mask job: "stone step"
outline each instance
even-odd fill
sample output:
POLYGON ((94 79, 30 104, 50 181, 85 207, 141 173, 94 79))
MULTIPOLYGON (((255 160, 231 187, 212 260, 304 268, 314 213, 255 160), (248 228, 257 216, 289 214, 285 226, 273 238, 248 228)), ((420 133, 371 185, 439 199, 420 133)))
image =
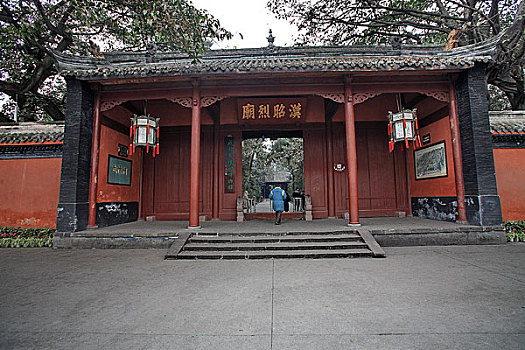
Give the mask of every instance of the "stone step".
POLYGON ((192 243, 191 241, 183 247, 183 251, 192 251, 201 250, 209 251, 213 250, 222 251, 246 251, 269 250, 301 250, 310 249, 314 250, 327 249, 351 249, 368 248, 367 244, 363 242, 294 242, 265 242, 255 243, 251 242, 247 243, 231 243, 227 242, 215 243, 192 243))
MULTIPOLYGON (((255 212, 251 213, 244 213, 244 219, 248 221, 253 220, 275 220, 275 213, 271 212, 255 212)), ((290 219, 298 220, 303 218, 304 216, 304 212, 283 212, 281 216, 283 220, 290 219)))
POLYGON ((372 252, 367 249, 329 249, 327 250, 276 250, 254 251, 183 251, 175 256, 165 256, 169 259, 257 259, 280 258, 338 258, 361 257, 372 257, 372 252))
POLYGON ((236 236, 213 236, 199 235, 193 236, 188 240, 191 242, 228 243, 228 242, 235 243, 249 243, 251 242, 255 243, 272 242, 316 242, 323 241, 321 242, 340 241, 354 241, 361 240, 361 236, 351 233, 353 234, 336 234, 314 235, 270 235, 236 236))
POLYGON ((323 233, 317 232, 309 233, 288 233, 284 232, 276 233, 247 233, 243 235, 235 234, 202 234, 188 233, 172 245, 165 258, 170 259, 254 259, 277 258, 331 258, 354 257, 385 257, 384 252, 367 230, 360 231, 354 230, 350 231, 346 230, 339 232, 323 233))

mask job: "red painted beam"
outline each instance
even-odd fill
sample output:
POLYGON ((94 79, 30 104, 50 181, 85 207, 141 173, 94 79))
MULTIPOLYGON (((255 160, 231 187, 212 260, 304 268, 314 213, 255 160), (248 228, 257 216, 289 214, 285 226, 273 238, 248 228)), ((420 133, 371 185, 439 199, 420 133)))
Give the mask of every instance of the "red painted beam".
POLYGON ((190 167, 190 204, 189 227, 192 228, 199 228, 199 195, 200 165, 200 131, 201 125, 200 91, 198 82, 196 79, 193 83, 192 110, 191 136, 190 167))
POLYGON ((92 144, 90 184, 89 193, 89 213, 88 226, 92 226, 92 227, 96 225, 96 197, 97 193, 98 173, 99 156, 100 140, 101 120, 100 115, 100 97, 98 93, 95 96, 94 108, 92 144))
MULTIPOLYGON (((232 97, 288 95, 344 94, 344 85, 339 82, 329 82, 325 83, 295 80, 289 80, 278 84, 265 82, 258 84, 246 84, 242 82, 231 83, 219 81, 216 85, 200 86, 200 96, 221 96, 232 97)), ((367 80, 353 83, 353 93, 405 93, 427 91, 448 91, 448 86, 446 82, 422 80, 415 81, 407 78, 406 80, 380 81, 373 81, 367 80)), ((138 85, 128 89, 112 90, 101 91, 101 97, 104 101, 109 100, 123 100, 127 101, 140 100, 168 99, 178 97, 189 97, 192 93, 192 89, 184 86, 173 87, 149 86, 142 88, 138 85)))
POLYGON ((353 103, 352 88, 350 79, 345 80, 345 95, 344 99, 345 113, 345 120, 347 157, 348 179, 349 203, 349 225, 359 225, 358 187, 357 176, 357 154, 356 147, 355 124, 354 104, 353 103))
POLYGON ((458 206, 458 220, 464 222, 466 221, 465 196, 462 162, 459 125, 459 120, 457 110, 457 105, 456 94, 453 83, 451 81, 449 88, 449 97, 450 101, 449 106, 449 116, 451 131, 454 164, 456 191, 458 206))

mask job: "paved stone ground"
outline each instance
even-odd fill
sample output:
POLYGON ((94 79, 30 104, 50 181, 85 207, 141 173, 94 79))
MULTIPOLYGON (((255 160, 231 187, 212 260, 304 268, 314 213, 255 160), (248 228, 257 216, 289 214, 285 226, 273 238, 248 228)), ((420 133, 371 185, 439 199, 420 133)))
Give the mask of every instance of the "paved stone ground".
MULTIPOLYGON (((352 229, 347 226, 348 221, 344 219, 324 219, 308 221, 293 219, 284 219, 282 225, 274 226, 274 219, 264 220, 257 220, 240 222, 230 221, 209 221, 201 222, 202 229, 193 231, 200 233, 235 233, 258 232, 281 232, 298 231, 331 232, 352 229)), ((151 222, 137 221, 129 223, 73 233, 73 235, 87 236, 91 234, 99 236, 121 234, 130 234, 154 236, 172 233, 187 232, 188 221, 157 221, 151 222)), ((383 230, 404 230, 473 228, 478 226, 465 225, 449 222, 432 220, 413 217, 386 217, 382 218, 361 218, 362 229, 383 230)))
POLYGON ((386 248, 387 259, 349 259, 230 261, 163 261, 165 250, 90 250, 0 249, 0 349, 352 349, 525 349, 525 244, 508 244, 497 246, 467 246, 386 248))

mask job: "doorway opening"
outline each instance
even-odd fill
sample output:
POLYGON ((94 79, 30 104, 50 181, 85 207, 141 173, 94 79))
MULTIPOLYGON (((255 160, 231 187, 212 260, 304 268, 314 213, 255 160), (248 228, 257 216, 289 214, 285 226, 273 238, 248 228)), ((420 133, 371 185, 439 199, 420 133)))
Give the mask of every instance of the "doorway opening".
POLYGON ((269 214, 273 213, 269 194, 275 187, 279 187, 286 192, 288 200, 285 204, 285 213, 302 215, 304 208, 304 160, 302 130, 284 131, 266 130, 268 131, 243 131, 242 153, 243 185, 243 205, 244 213, 253 217, 264 213, 269 214))

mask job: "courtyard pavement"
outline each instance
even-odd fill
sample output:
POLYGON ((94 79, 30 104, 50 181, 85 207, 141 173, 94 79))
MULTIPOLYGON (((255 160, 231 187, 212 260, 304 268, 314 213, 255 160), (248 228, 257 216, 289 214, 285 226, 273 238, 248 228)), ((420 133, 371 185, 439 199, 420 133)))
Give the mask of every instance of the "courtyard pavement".
POLYGON ((465 246, 385 248, 387 258, 298 260, 194 261, 163 260, 166 250, 90 250, 0 249, 0 349, 341 349, 524 349, 525 342, 525 243, 494 246, 465 246))

